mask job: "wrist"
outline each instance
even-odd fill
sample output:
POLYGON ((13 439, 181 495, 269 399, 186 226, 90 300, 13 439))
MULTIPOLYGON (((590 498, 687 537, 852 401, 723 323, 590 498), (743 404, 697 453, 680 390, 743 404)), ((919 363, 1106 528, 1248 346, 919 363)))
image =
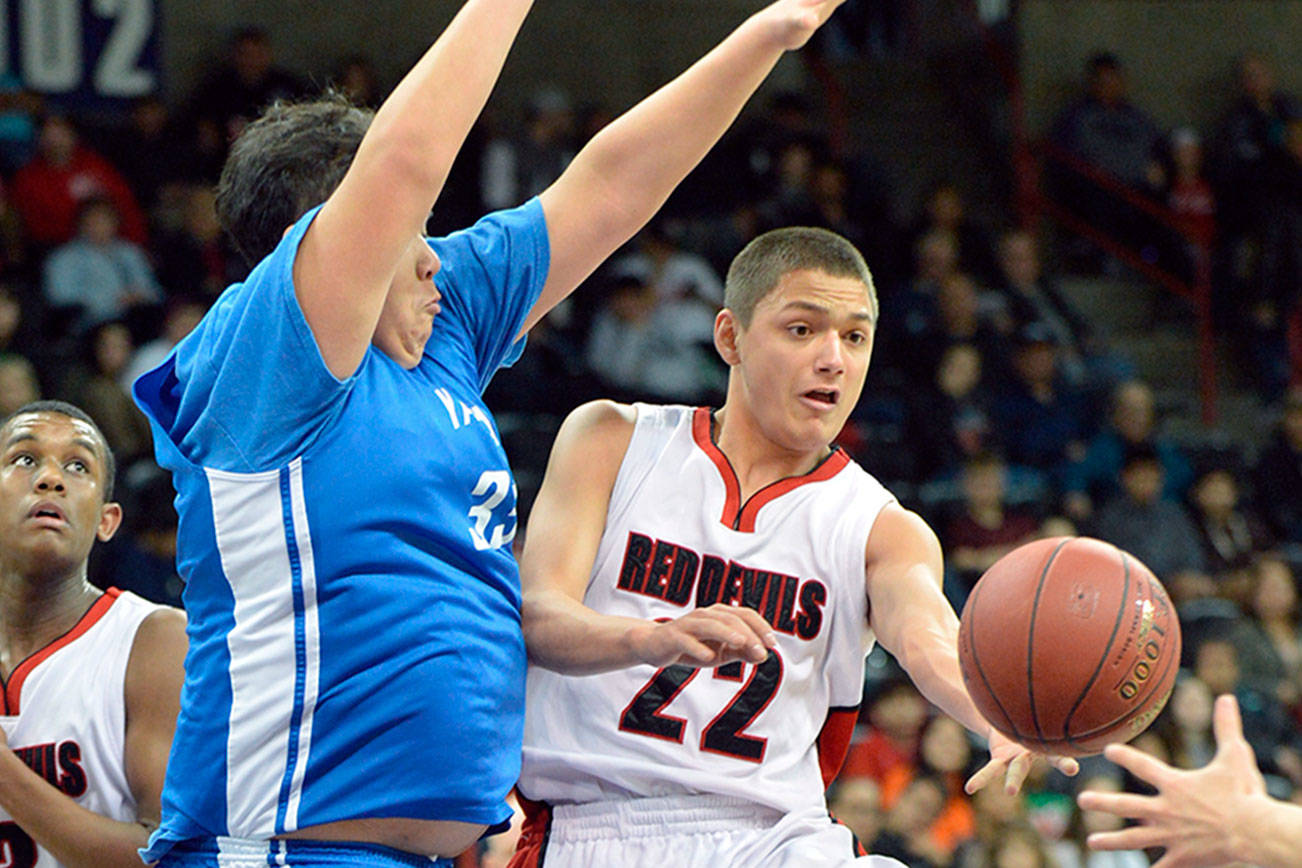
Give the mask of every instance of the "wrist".
POLYGON ((632 624, 623 632, 623 644, 627 660, 631 664, 644 663, 648 662, 649 650, 652 639, 652 635, 657 625, 653 622, 638 621, 632 624))

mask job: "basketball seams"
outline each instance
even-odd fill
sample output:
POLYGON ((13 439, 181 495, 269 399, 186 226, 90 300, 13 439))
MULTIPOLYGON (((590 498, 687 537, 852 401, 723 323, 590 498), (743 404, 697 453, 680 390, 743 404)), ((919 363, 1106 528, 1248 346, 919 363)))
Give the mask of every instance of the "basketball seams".
POLYGON ((1022 737, 989 681, 981 664, 976 645, 975 635, 977 631, 976 616, 978 611, 977 604, 977 596, 982 589, 979 581, 972 591, 968 603, 971 607, 973 616, 970 630, 966 630, 971 659, 986 690, 987 695, 992 699, 1007 723, 1013 739, 1019 741, 1022 737))
POLYGON ((1035 640, 1035 629, 1040 599, 1051 568, 1058 555, 1072 539, 1068 538, 1059 543, 1047 559, 1042 569, 1032 606, 1027 632, 1027 690, 1032 720, 1038 742, 1045 743, 1044 735, 1039 721, 1035 698, 1033 667, 1035 640))
POLYGON ((1099 677, 1107 661, 1129 607, 1129 599, 1131 579, 1129 560, 1124 553, 1118 549, 1123 569, 1123 589, 1115 623, 1110 637, 1094 673, 1091 677, 1066 716, 1063 725, 1063 737, 1069 745, 1075 743, 1070 730, 1071 721, 1099 677))

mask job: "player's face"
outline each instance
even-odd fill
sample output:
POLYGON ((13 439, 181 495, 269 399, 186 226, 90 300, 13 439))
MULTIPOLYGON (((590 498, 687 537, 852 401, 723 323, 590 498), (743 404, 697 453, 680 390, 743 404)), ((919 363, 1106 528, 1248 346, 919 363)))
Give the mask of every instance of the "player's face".
POLYGON ((43 412, 20 415, 0 432, 0 566, 25 573, 46 572, 52 574, 72 569, 84 562, 96 538, 106 542, 115 533, 122 515, 118 504, 104 502, 104 476, 106 469, 102 444, 91 425, 58 413, 43 412))
POLYGON ((377 324, 373 344, 404 368, 412 369, 419 363, 432 330, 433 319, 440 311, 441 295, 432 279, 441 267, 437 256, 421 236, 412 240, 399 265, 392 282, 377 324))
POLYGON ((873 343, 874 323, 868 289, 861 281, 814 270, 802 270, 785 273, 773 291, 756 305, 749 327, 738 327, 736 340, 737 360, 733 376, 740 376, 748 410, 769 439, 788 450, 806 451, 824 448, 837 436, 858 400, 867 371, 873 343))

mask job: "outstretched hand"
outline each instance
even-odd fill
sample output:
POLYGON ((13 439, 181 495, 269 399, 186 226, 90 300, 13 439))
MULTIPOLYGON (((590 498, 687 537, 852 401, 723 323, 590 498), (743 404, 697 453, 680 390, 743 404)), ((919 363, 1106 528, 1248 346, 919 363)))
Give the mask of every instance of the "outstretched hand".
POLYGON ((774 36, 785 50, 794 50, 803 46, 817 30, 845 0, 778 0, 758 13, 757 17, 771 23, 774 36))
POLYGON ((702 609, 696 609, 679 618, 651 624, 634 638, 635 653, 642 662, 658 667, 673 664, 685 664, 690 666, 711 667, 737 661, 760 663, 766 659, 770 649, 776 648, 777 640, 770 626, 756 611, 745 607, 716 604, 702 609))
POLYGON ((1087 845, 1096 850, 1123 850, 1165 847, 1165 854, 1152 868, 1207 868, 1237 861, 1239 845, 1234 811, 1240 797, 1265 796, 1265 785, 1249 743, 1244 739, 1238 705, 1231 694, 1217 698, 1212 722, 1218 750, 1210 764, 1196 771, 1180 771, 1127 745, 1109 745, 1104 756, 1158 789, 1156 796, 1086 791, 1078 796, 1080 808, 1138 820, 1143 824, 1120 830, 1090 834, 1087 845))
POLYGON ((1064 774, 1074 777, 1079 771, 1079 763, 1073 758, 1036 753, 1009 739, 992 728, 989 738, 991 759, 966 782, 965 791, 971 795, 1002 776, 1006 793, 1011 795, 1019 792, 1036 759, 1044 759, 1064 774))

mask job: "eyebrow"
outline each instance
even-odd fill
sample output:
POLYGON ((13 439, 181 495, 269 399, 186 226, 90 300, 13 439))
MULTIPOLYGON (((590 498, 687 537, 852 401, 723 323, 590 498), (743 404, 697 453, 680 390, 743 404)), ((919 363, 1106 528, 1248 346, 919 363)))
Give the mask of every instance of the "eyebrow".
MULTIPOLYGON (((97 460, 99 460, 99 452, 95 444, 91 441, 80 437, 72 439, 72 444, 80 447, 88 452, 97 460)), ((37 438, 32 432, 20 432, 15 434, 6 442, 5 447, 7 449, 20 442, 37 440, 37 438)))
MULTIPOLYGON (((786 311, 792 309, 797 309, 816 313, 827 316, 831 314, 830 308, 807 301, 795 300, 783 305, 782 311, 786 311)), ((870 311, 861 309, 850 314, 851 318, 857 320, 862 321, 873 322, 873 317, 870 311)))

